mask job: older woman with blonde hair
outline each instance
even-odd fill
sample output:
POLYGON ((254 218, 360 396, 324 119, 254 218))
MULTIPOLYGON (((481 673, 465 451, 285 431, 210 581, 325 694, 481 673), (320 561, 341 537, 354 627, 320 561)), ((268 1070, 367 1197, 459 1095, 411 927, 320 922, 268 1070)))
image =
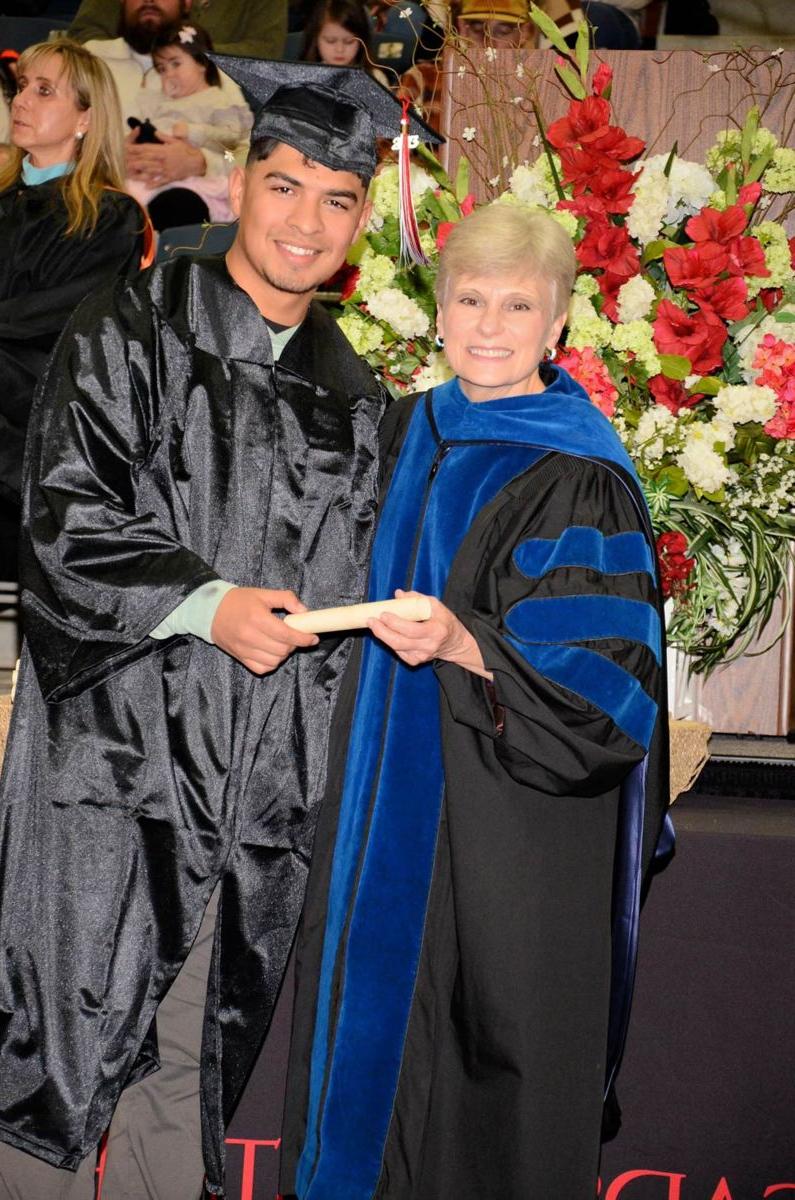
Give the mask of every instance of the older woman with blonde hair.
POLYGON ((123 147, 118 97, 107 66, 77 43, 65 40, 31 46, 20 56, 17 68, 17 90, 10 107, 10 153, 0 167, 0 398, 0 542, 3 579, 16 578, 16 548, 24 442, 32 396, 51 351, 70 314, 86 295, 118 276, 129 277, 139 269, 145 250, 146 215, 134 200, 123 193, 123 147))
POLYGON ((638 480, 617 435, 580 386, 550 359, 563 329, 576 266, 571 242, 559 224, 543 213, 498 204, 478 211, 454 228, 441 255, 438 325, 455 378, 431 392, 395 402, 383 428, 384 486, 370 573, 370 600, 417 593, 429 597, 431 617, 418 624, 388 614, 372 620, 345 682, 330 745, 330 785, 320 819, 298 952, 298 985, 283 1145, 282 1191, 305 1200, 476 1200, 592 1200, 596 1192, 604 1101, 621 1056, 632 982, 640 891, 660 837, 667 798, 666 710, 662 619, 652 531, 638 480))

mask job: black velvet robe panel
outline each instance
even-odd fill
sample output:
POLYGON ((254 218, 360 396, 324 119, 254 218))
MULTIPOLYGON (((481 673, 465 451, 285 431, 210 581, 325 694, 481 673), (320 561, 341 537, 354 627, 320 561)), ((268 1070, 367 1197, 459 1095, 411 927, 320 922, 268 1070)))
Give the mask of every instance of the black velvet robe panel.
POLYGON ((122 1087, 152 1065, 152 1048, 144 1041, 158 1004, 189 950, 208 897, 220 878, 221 898, 205 1034, 203 1109, 207 1178, 221 1190, 223 1132, 267 1027, 301 908, 317 803, 323 788, 329 718, 349 643, 329 637, 261 679, 200 638, 150 639, 149 632, 198 585, 218 577, 243 585, 293 588, 311 607, 359 599, 364 580, 375 499, 376 431, 383 403, 377 386, 324 311, 315 304, 275 367, 265 325, 252 302, 229 278, 223 260, 179 260, 81 306, 49 366, 31 426, 22 571, 26 649, 0 796, 0 853, 4 859, 0 983, 0 1138, 56 1164, 72 1168, 98 1144, 122 1087))
POLYGON ((0 194, 0 555, 0 578, 17 579, 18 531, 21 502, 21 482, 25 437, 34 391, 57 339, 79 302, 117 278, 131 279, 138 271, 143 248, 144 210, 129 196, 108 190, 102 195, 96 228, 89 235, 65 236, 68 219, 60 193, 60 179, 30 187, 21 182, 0 194))
MULTIPOLYGON (((571 526, 589 526, 598 512, 603 536, 645 528, 618 469, 553 453, 512 482, 476 517, 454 561, 443 600, 473 632, 494 678, 494 700, 482 678, 449 664, 436 664, 441 706, 445 792, 423 942, 396 1097, 374 1197, 389 1200, 593 1200, 596 1190, 606 1071, 611 970, 613 879, 620 783, 645 752, 601 710, 537 673, 507 639, 504 616, 528 595, 528 579, 515 566, 513 550, 529 538, 556 539, 571 526)), ((346 673, 332 733, 328 788, 321 811, 297 954, 298 983, 282 1152, 282 1191, 296 1192, 295 1169, 305 1138, 310 1063, 330 875, 357 679, 355 659, 346 673)), ((659 714, 649 753, 642 866, 648 876, 668 800, 667 719, 664 672, 642 645, 612 640, 606 652, 640 680, 658 705, 659 714)), ((534 597, 595 593, 605 585, 586 569, 567 566, 537 581, 534 597)), ((411 407, 398 402, 385 417, 383 436, 387 478, 400 450, 411 407)), ((653 580, 614 575, 611 595, 655 603, 653 580)))

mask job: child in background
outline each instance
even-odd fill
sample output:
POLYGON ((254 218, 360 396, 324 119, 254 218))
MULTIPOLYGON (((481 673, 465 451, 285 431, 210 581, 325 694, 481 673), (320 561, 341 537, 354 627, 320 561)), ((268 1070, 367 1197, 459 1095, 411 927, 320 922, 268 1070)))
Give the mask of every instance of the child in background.
POLYGON ((206 54, 213 49, 209 35, 196 24, 184 22, 161 29, 152 44, 153 65, 160 78, 162 91, 141 89, 138 119, 129 139, 164 141, 170 138, 184 139, 197 148, 215 151, 223 155, 222 173, 181 179, 177 188, 167 184, 160 188, 152 188, 128 178, 127 190, 148 207, 156 229, 206 220, 230 222, 233 218, 228 199, 228 176, 237 161, 244 163, 253 116, 246 106, 228 104, 220 88, 219 70, 206 54))
POLYGON ((372 64, 371 37, 371 28, 367 11, 362 0, 319 0, 306 27, 304 61, 320 62, 339 67, 358 67, 367 71, 383 85, 388 86, 387 76, 372 64))

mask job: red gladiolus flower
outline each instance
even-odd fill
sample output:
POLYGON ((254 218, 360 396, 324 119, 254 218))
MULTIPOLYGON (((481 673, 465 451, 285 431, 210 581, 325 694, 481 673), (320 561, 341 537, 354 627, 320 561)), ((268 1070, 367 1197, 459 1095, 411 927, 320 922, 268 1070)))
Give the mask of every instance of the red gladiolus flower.
POLYGON ((621 287, 627 280, 625 276, 612 274, 614 273, 607 271, 597 277, 597 281, 603 300, 601 312, 615 323, 619 323, 619 316, 617 304, 619 291, 621 287))
MULTIPOLYGON (((590 182, 591 192, 603 201, 606 211, 610 213, 623 214, 628 213, 634 199, 633 188, 638 173, 618 168, 599 171, 590 182)), ((577 185, 575 185, 575 196, 577 193, 577 185)))
POLYGON ((767 277, 770 273, 765 264, 764 251, 757 238, 750 236, 742 236, 734 239, 728 244, 729 259, 728 270, 732 275, 767 277))
POLYGON ((748 300, 748 289, 745 280, 736 275, 699 289, 694 298, 700 308, 708 307, 720 317, 727 321, 741 320, 748 315, 751 306, 748 300))
POLYGON ((739 205, 734 205, 722 212, 706 207, 697 215, 689 219, 685 226, 685 231, 694 242, 712 241, 721 244, 727 244, 740 235, 746 227, 748 218, 743 208, 739 205))
POLYGON ((738 195, 738 200, 739 204, 744 205, 750 204, 755 206, 761 195, 762 190, 761 183, 757 182, 747 184, 740 188, 738 195))
POLYGON ((441 252, 446 242, 456 223, 452 222, 440 222, 437 228, 436 239, 436 249, 441 252))
POLYGON ((587 151, 571 147, 560 150, 561 168, 564 182, 573 184, 577 190, 581 191, 590 187, 592 181, 604 166, 600 158, 587 151))
POLYGON ((703 397, 701 394, 690 396, 681 383, 658 374, 649 380, 649 389, 654 397, 655 402, 667 408, 675 415, 682 409, 694 407, 703 397))
POLYGON ((558 150, 581 148, 598 155, 603 159, 626 161, 639 155, 646 146, 641 139, 629 137, 621 127, 609 125, 610 106, 607 100, 599 96, 592 96, 580 101, 571 101, 567 116, 553 123, 547 131, 547 140, 558 150))
POLYGON ((707 374, 722 365, 722 349, 728 337, 728 331, 723 321, 707 307, 696 314, 689 314, 670 301, 665 299, 660 301, 654 323, 654 342, 660 353, 686 357, 690 362, 694 373, 707 374))
POLYGON ((476 200, 474 195, 470 193, 464 199, 460 205, 462 216, 468 216, 473 212, 476 204, 476 200))
POLYGON ((359 268, 345 262, 332 277, 324 283, 322 290, 333 291, 340 290, 341 300, 348 300, 356 290, 360 273, 359 268))
POLYGON ((795 270, 795 236, 787 240, 790 252, 791 264, 792 269, 795 270))
POLYGON ((598 68, 594 75, 592 82, 592 91, 595 96, 600 97, 608 98, 612 84, 613 76, 612 68, 603 62, 598 68))
POLYGON ((689 589, 688 579, 695 565, 695 559, 687 556, 687 540, 681 532, 666 532, 658 537, 656 544, 661 580, 661 588, 664 598, 675 596, 689 589))
POLYGON ((614 225, 595 217, 589 224, 584 237, 576 248, 577 257, 582 266, 589 268, 602 268, 613 275, 626 280, 638 273, 640 269, 638 251, 631 241, 626 227, 614 225))
POLYGON ((714 283, 719 275, 728 268, 729 256, 726 248, 714 242, 706 241, 691 247, 672 247, 665 250, 663 257, 664 265, 669 278, 674 286, 689 289, 703 288, 714 283))
POLYGON ((777 288, 769 288, 761 289, 759 293, 759 297, 767 312, 772 312, 781 303, 783 296, 783 289, 779 287, 777 288))

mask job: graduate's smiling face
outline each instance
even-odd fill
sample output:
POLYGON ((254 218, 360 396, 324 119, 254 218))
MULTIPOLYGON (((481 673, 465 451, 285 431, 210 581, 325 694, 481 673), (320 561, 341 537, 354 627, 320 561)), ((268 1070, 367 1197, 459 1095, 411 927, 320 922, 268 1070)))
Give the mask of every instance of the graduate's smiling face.
POLYGON ((554 302, 553 286, 547 281, 522 271, 509 275, 461 275, 450 279, 437 315, 437 330, 444 339, 446 356, 468 398, 473 401, 482 401, 542 391, 544 387, 537 369, 546 349, 556 346, 567 315, 553 316, 554 302))
POLYGON ((230 178, 230 202, 239 220, 238 234, 226 260, 234 280, 249 293, 265 316, 291 324, 301 320, 314 292, 340 268, 349 248, 364 228, 370 209, 363 181, 351 172, 334 170, 312 161, 295 148, 280 142, 266 159, 235 170, 230 178), (296 315, 296 321, 285 318, 296 315))
POLYGON ((63 61, 58 54, 46 54, 36 57, 18 77, 17 92, 11 103, 11 140, 14 145, 28 152, 33 166, 46 167, 75 159, 77 139, 87 132, 90 121, 90 109, 81 110, 78 104, 75 89, 66 72, 63 61))

